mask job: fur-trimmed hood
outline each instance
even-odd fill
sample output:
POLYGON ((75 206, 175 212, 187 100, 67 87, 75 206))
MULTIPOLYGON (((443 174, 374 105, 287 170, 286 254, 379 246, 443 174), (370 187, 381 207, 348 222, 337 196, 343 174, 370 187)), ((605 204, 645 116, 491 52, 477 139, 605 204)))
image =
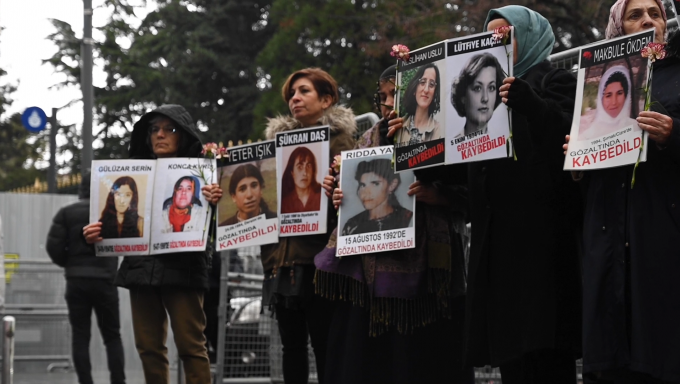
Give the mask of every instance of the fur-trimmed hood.
MULTIPOLYGON (((324 114, 320 120, 318 125, 329 125, 332 137, 335 135, 348 135, 353 137, 357 130, 354 112, 349 108, 341 106, 332 106, 326 110, 324 114)), ((275 138, 276 133, 297 129, 301 127, 301 123, 289 115, 284 116, 280 115, 274 118, 269 118, 265 132, 266 139, 270 140, 275 138)))

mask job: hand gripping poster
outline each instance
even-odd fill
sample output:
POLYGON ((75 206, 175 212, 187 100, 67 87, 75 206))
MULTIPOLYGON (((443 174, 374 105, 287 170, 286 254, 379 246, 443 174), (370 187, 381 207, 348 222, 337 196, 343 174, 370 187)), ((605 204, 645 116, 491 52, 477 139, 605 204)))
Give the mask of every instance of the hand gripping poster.
POLYGON ((442 105, 446 92, 446 86, 442 83, 445 76, 445 41, 412 51, 408 63, 399 62, 397 69, 397 79, 396 109, 399 117, 403 118, 403 126, 394 134, 395 144, 395 168, 397 172, 440 165, 445 161, 444 146, 446 117, 442 105))
POLYGON ((452 164, 486 160, 512 156, 512 148, 509 143, 511 118, 510 109, 502 102, 498 91, 505 77, 511 77, 513 72, 512 59, 513 55, 512 28, 503 38, 491 32, 447 40, 446 76, 445 81, 446 96, 443 107, 447 116, 446 133, 446 163, 452 164))
POLYGON ((392 164, 393 146, 384 146, 342 152, 341 157, 340 181, 343 194, 342 204, 339 208, 338 235, 336 253, 338 257, 411 248, 415 248, 415 230, 414 226, 415 204, 415 197, 407 194, 409 186, 416 180, 413 171, 395 172, 392 164))
POLYGON ((649 70, 648 59, 641 57, 641 49, 654 39, 654 31, 651 30, 589 45, 579 50, 579 68, 577 74, 577 91, 569 143, 564 166, 565 170, 585 170, 615 167, 646 160, 647 137, 640 128, 635 119, 644 108, 649 70))
POLYGON ((152 204, 156 165, 156 160, 94 160, 92 164, 92 173, 90 189, 90 222, 102 222, 101 233, 102 241, 95 244, 95 251, 97 256, 142 255, 149 255, 150 228, 152 204))
POLYGON ((327 233, 326 227, 328 199, 321 186, 324 177, 328 172, 329 164, 329 150, 330 130, 328 126, 306 129, 299 129, 277 133, 275 138, 276 144, 276 157, 279 223, 279 236, 284 237, 327 233))
POLYGON ((225 194, 218 204, 217 224, 217 251, 278 242, 278 220, 276 212, 278 203, 277 194, 276 153, 275 141, 271 140, 229 148, 229 157, 225 159, 225 166, 218 168, 219 183, 225 194))
POLYGON ((204 158, 165 158, 157 160, 157 165, 152 212, 151 235, 151 254, 158 254, 188 251, 200 251, 205 250, 212 216, 210 205, 201 192, 201 188, 206 185, 215 182, 216 160, 204 158))

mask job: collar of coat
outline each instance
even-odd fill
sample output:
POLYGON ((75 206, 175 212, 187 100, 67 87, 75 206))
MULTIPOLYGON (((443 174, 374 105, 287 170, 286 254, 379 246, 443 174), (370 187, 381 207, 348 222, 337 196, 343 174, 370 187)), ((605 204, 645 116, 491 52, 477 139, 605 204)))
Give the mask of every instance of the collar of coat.
POLYGON ((667 55, 670 57, 676 57, 680 58, 680 30, 676 30, 670 34, 668 39, 668 43, 666 47, 667 55))
MULTIPOLYGON (((343 106, 332 106, 326 110, 324 114, 317 125, 329 125, 332 136, 339 134, 354 135, 356 132, 356 127, 355 116, 351 109, 343 106)), ((297 129, 301 127, 301 123, 290 115, 284 116, 280 115, 274 118, 269 118, 265 132, 266 139, 270 140, 275 138, 276 133, 297 129)))

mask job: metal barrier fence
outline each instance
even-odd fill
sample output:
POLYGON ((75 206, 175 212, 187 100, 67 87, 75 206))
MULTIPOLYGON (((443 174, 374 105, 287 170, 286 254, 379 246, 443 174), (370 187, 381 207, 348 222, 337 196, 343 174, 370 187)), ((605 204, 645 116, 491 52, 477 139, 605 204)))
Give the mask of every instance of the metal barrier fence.
POLYGON ((4 315, 10 315, 16 319, 14 369, 19 372, 40 371, 50 371, 56 369, 68 369, 72 367, 71 356, 71 330, 68 320, 68 312, 64 297, 66 284, 63 275, 63 270, 48 260, 5 260, 6 280, 6 301, 4 315))

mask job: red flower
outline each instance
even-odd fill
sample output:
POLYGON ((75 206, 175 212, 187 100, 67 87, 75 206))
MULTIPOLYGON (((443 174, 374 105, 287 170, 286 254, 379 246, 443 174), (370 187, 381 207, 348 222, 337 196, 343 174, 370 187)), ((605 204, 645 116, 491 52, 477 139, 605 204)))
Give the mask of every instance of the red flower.
POLYGON ((592 53, 590 51, 586 51, 583 53, 583 57, 588 60, 591 60, 592 58, 592 53))

